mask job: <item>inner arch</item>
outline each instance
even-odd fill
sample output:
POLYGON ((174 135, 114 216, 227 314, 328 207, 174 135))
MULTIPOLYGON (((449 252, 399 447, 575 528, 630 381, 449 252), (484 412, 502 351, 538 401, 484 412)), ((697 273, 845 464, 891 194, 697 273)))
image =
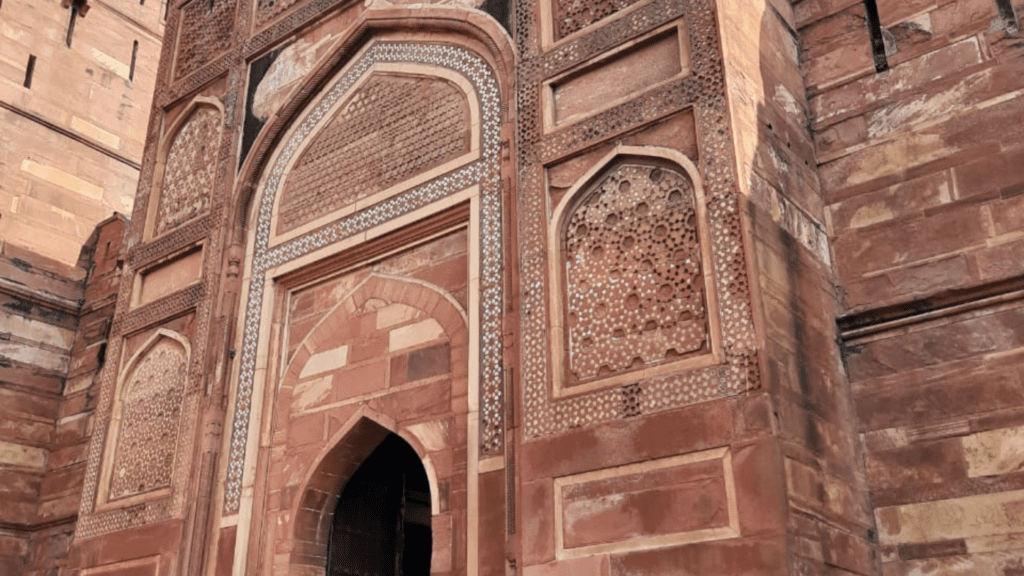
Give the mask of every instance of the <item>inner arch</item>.
POLYGON ((427 474, 417 454, 405 440, 391 432, 360 466, 343 488, 332 519, 329 541, 327 576, 427 576, 430 572, 432 543, 430 490, 427 474))

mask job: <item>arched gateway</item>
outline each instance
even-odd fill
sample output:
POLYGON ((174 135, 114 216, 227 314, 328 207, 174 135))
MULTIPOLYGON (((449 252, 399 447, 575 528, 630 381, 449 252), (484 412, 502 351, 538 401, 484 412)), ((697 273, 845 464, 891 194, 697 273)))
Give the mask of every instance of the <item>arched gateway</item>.
POLYGON ((427 576, 430 572, 431 542, 431 514, 429 481, 419 457, 409 444, 394 434, 389 434, 362 464, 343 489, 333 515, 329 540, 327 576, 427 576))

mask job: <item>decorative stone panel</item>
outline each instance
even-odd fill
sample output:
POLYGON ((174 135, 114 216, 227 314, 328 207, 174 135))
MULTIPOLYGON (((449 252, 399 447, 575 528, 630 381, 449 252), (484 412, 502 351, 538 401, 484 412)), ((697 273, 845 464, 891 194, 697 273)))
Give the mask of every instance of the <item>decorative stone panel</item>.
POLYGON ((181 7, 174 67, 175 78, 181 78, 199 69, 229 48, 231 42, 234 19, 235 0, 192 0, 181 7))
POLYGON ((554 39, 558 40, 611 16, 639 2, 641 0, 548 0, 552 2, 551 10, 553 21, 554 39))
POLYGON ((676 456, 556 478, 554 482, 554 510, 556 554, 559 558, 583 557, 603 553, 618 553, 658 546, 678 545, 735 538, 741 535, 731 451, 727 448, 716 448, 676 456))
POLYGON ((221 133, 221 112, 212 106, 200 106, 194 110, 175 136, 168 149, 155 221, 154 236, 158 236, 177 228, 205 213, 209 210, 217 154, 221 133))
POLYGON ((611 170, 590 188, 564 221, 565 323, 567 335, 567 385, 670 361, 708 349, 708 330, 698 220, 692 183, 686 175, 666 167, 629 163, 611 170))
MULTIPOLYGON (((738 394, 760 385, 757 339, 754 328, 742 223, 742 199, 737 185, 715 3, 707 0, 651 0, 633 3, 611 4, 602 13, 578 19, 558 32, 517 34, 517 189, 518 251, 520 294, 520 369, 523 433, 526 440, 625 418, 631 418, 738 394), (705 213, 704 266, 708 335, 711 353, 570 388, 561 385, 565 373, 564 354, 556 354, 561 337, 562 309, 551 309, 553 298, 560 288, 552 274, 562 268, 550 241, 552 206, 548 171, 553 165, 579 161, 594 166, 585 156, 602 145, 611 145, 623 155, 659 155, 685 169, 698 192, 695 203, 705 213), (596 114, 575 116, 572 121, 545 133, 543 93, 550 82, 636 39, 674 25, 685 26, 689 73, 652 85, 596 114), (617 143, 684 109, 693 111, 699 149, 686 154, 683 140, 617 143)), ((556 5, 557 0, 516 0, 516 31, 534 31, 565 16, 559 11, 574 5, 567 3, 556 5)))
MULTIPOLYGON (((86 539, 180 516, 190 501, 185 489, 192 473, 191 464, 196 430, 198 405, 202 391, 194 384, 198 375, 195 352, 191 345, 195 335, 193 323, 196 315, 185 313, 155 329, 123 330, 116 320, 112 332, 123 336, 113 340, 107 354, 114 358, 125 358, 123 362, 111 363, 101 383, 96 419, 101 432, 92 436, 75 539, 86 539)), ((132 312, 145 314, 148 306, 132 312)), ((127 308, 125 299, 118 304, 127 308)))
POLYGON ((504 429, 502 341, 503 285, 503 195, 500 148, 501 95, 497 78, 486 60, 472 51, 449 43, 381 42, 372 44, 318 94, 293 123, 267 168, 267 177, 260 187, 251 266, 252 276, 248 283, 238 382, 234 401, 223 510, 229 516, 240 510, 243 471, 251 416, 259 345, 266 281, 280 266, 335 244, 476 187, 479 191, 479 238, 474 249, 479 259, 479 323, 480 452, 484 454, 500 454, 504 448, 504 429), (361 88, 378 67, 401 66, 405 69, 436 70, 436 78, 459 78, 473 95, 474 121, 463 129, 478 131, 469 138, 478 138, 479 156, 445 173, 425 174, 394 194, 375 202, 366 200, 353 211, 289 239, 271 244, 273 220, 289 169, 305 149, 304 143, 315 138, 322 123, 329 122, 329 111, 361 88))
POLYGON ((255 24, 259 26, 263 25, 299 2, 299 0, 257 0, 256 5, 255 24))
MULTIPOLYGON (((339 276, 301 288, 287 296, 287 315, 282 314, 283 333, 294 350, 273 385, 274 416, 267 416, 271 432, 271 466, 291 473, 267 475, 267 493, 295 493, 308 504, 295 509, 296 500, 265 499, 264 517, 270 519, 262 533, 267 546, 276 549, 273 571, 282 574, 301 566, 304 571, 323 572, 323 562, 304 551, 324 544, 342 487, 389 430, 408 439, 436 480, 434 486, 451 486, 465 476, 465 469, 453 464, 453 455, 465 453, 469 437, 458 432, 468 407, 460 401, 468 395, 470 335, 467 315, 449 290, 464 286, 468 279, 466 256, 468 234, 457 233, 339 276), (436 261, 423 258, 426 254, 437 254, 460 243, 461 257, 450 258, 446 273, 435 276, 440 285, 423 280, 436 274, 436 261), (404 268, 407 275, 395 276, 396 268, 404 268)), ((433 523, 448 527, 432 533, 434 573, 440 573, 438 559, 451 558, 457 541, 466 537, 467 521, 439 490, 430 494, 433 523)))
POLYGON ((302 154, 287 176, 278 217, 278 233, 285 233, 322 216, 461 156, 470 150, 470 114, 466 95, 453 83, 437 78, 383 74, 373 74, 315 137, 302 154))
POLYGON ((121 408, 121 422, 113 460, 108 500, 112 500, 170 487, 180 421, 182 400, 184 393, 187 362, 187 355, 183 346, 170 338, 160 338, 137 363, 124 385, 121 408))

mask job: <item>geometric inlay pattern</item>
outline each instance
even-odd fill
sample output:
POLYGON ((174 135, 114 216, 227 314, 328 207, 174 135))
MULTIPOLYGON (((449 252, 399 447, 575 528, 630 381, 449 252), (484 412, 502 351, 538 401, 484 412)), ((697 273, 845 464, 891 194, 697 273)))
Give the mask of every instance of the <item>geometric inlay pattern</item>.
POLYGON ((197 70, 228 49, 232 36, 235 2, 231 0, 193 0, 182 7, 178 28, 179 33, 174 66, 175 78, 181 78, 197 70))
POLYGON ((480 452, 485 455, 501 453, 504 433, 502 339, 503 288, 502 279, 502 191, 500 155, 500 94, 497 81, 487 61, 467 49, 455 45, 379 42, 370 46, 339 78, 325 88, 304 115, 297 119, 292 134, 280 145, 261 188, 247 295, 239 375, 236 387, 224 493, 223 513, 230 515, 239 512, 244 463, 246 457, 262 318, 266 274, 276 267, 427 206, 473 186, 479 186, 480 333, 479 340, 480 452), (405 63, 446 68, 464 77, 469 82, 478 102, 480 118, 480 158, 474 161, 285 242, 270 247, 271 227, 275 201, 286 175, 286 169, 321 123, 329 120, 330 108, 350 95, 359 80, 377 63, 405 63))
MULTIPOLYGON (((538 34, 520 33, 515 38, 520 59, 517 63, 517 177, 520 308, 520 362, 523 432, 526 439, 663 411, 738 394, 761 384, 756 335, 753 324, 739 189, 726 98, 718 22, 714 0, 652 0, 641 2, 607 4, 619 14, 594 33, 568 36, 558 45, 546 50, 538 34), (550 262, 551 257, 561 257, 559 246, 550 244, 551 192, 546 173, 549 164, 566 161, 687 108, 693 111, 698 135, 698 152, 693 158, 695 170, 686 169, 695 187, 699 184, 703 190, 700 229, 707 242, 701 273, 709 290, 714 290, 714 309, 705 302, 709 325, 718 328, 708 335, 709 349, 719 351, 714 362, 671 373, 653 373, 624 384, 556 393, 557 382, 565 377, 554 372, 566 363, 553 361, 552 351, 560 348, 549 328, 553 318, 563 323, 564 309, 552 310, 552 291, 564 290, 564 280, 551 275, 552 269, 564 275, 564 261, 550 262), (650 31, 677 21, 686 21, 692 74, 654 87, 629 100, 555 130, 545 130, 543 94, 545 82, 650 31)), ((554 22, 556 40, 599 16, 574 17, 568 11, 592 12, 601 2, 574 2, 570 0, 516 0, 515 30, 538 30, 537 18, 575 19, 560 30, 554 22), (547 17, 537 4, 552 1, 552 15, 547 17)), ((639 148, 628 154, 644 154, 639 148)))
POLYGON ((693 186, 687 176, 665 167, 625 163, 614 170, 589 191, 566 221, 564 246, 569 364, 568 384, 616 374, 625 370, 642 368, 702 350, 707 345, 707 323, 693 186))
POLYGON ((307 147, 288 175, 279 210, 278 233, 284 233, 363 198, 451 160, 469 151, 469 111, 466 95, 454 84, 439 78, 373 74, 357 91, 307 147))
POLYGON ((553 0, 554 5, 553 16, 555 24, 555 37, 556 41, 620 11, 640 1, 641 0, 553 0))
POLYGON ((154 236, 158 236, 179 226, 205 213, 209 208, 214 177, 215 159, 219 145, 222 122, 220 112, 212 106, 201 106, 193 112, 174 138, 167 155, 162 188, 158 202, 154 236))
POLYGON ((180 416, 185 385, 187 360, 184 348, 178 343, 168 338, 161 338, 138 363, 126 385, 127 389, 122 402, 121 423, 111 473, 109 500, 135 495, 170 486, 179 430, 180 416))
POLYGON ((298 0, 257 0, 256 5, 256 25, 260 26, 298 2, 298 0))

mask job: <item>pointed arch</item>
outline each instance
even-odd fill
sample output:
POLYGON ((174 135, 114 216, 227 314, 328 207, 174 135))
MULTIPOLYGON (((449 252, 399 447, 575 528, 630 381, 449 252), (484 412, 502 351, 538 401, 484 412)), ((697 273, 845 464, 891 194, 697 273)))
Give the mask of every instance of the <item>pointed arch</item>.
POLYGON ((125 363, 120 373, 109 427, 100 486, 99 505, 122 505, 166 495, 171 489, 175 474, 182 422, 182 411, 186 391, 188 364, 191 353, 189 342, 183 335, 161 328, 155 331, 125 363))
MULTIPOLYGON (((471 49, 482 56, 493 69, 499 85, 499 100, 509 102, 514 76, 515 47, 507 31, 489 15, 480 11, 453 6, 422 6, 417 8, 415 19, 411 23, 407 8, 370 6, 337 44, 336 49, 313 69, 291 94, 289 100, 269 118, 255 139, 245 160, 240 167, 232 202, 238 209, 236 227, 246 229, 256 221, 262 188, 259 183, 265 178, 275 153, 283 144, 286 136, 308 107, 328 88, 333 77, 360 54, 370 44, 376 41, 430 38, 430 42, 443 42, 448 35, 452 42, 471 49)), ((502 106, 502 122, 507 122, 510 113, 509 106, 502 106)))
POLYGON ((333 86, 315 105, 305 108, 290 132, 289 145, 278 153, 274 171, 281 170, 279 186, 264 186, 263 191, 274 190, 273 208, 270 217, 271 245, 296 237, 348 214, 476 162, 481 157, 480 98, 464 73, 430 63, 374 61, 364 69, 345 66, 332 78, 333 86), (288 159, 282 166, 281 154, 288 159), (348 86, 340 93, 338 87, 348 86))
MULTIPOLYGON (((285 106, 272 115, 241 167, 234 200, 235 213, 246 222, 236 225, 236 233, 245 238, 247 253, 243 295, 245 314, 239 336, 238 380, 234 395, 222 514, 244 518, 255 505, 242 500, 242 492, 253 478, 251 471, 261 456, 251 451, 256 437, 252 422, 262 419, 270 380, 258 367, 271 347, 270 333, 260 321, 274 305, 266 296, 277 290, 281 276, 380 234, 465 201, 478 212, 470 217, 471 229, 480 231, 471 248, 479 255, 480 300, 470 297, 469 315, 487 329, 487 337, 476 338, 460 361, 481 375, 469 390, 469 403, 475 407, 480 388, 496 398, 482 412, 481 439, 471 435, 470 446, 497 453, 505 437, 500 433, 502 379, 500 334, 503 291, 502 275, 503 199, 509 193, 504 176, 512 173, 503 150, 501 125, 510 119, 513 49, 498 24, 485 15, 450 9, 421 8, 413 21, 406 10, 369 8, 331 57, 304 81, 285 106), (298 145, 302 138, 292 138, 306 113, 334 88, 331 83, 348 70, 375 62, 429 64, 450 69, 467 77, 481 103, 480 139, 482 153, 477 161, 374 203, 367 201, 353 213, 287 241, 271 244, 270 228, 273 199, 285 166, 279 152, 298 145)), ((236 568, 246 563, 242 550, 257 542, 239 533, 243 545, 236 549, 236 568)), ((464 311, 459 313, 463 341, 470 342, 464 311)))
POLYGON ((307 344, 332 326, 332 318, 343 311, 346 306, 354 302, 361 302, 371 298, 384 298, 390 303, 409 305, 420 310, 437 321, 446 334, 450 336, 454 346, 462 344, 468 335, 468 314, 451 294, 435 285, 418 279, 379 273, 371 273, 353 287, 328 310, 324 311, 321 319, 313 326, 296 346, 297 350, 307 350, 303 355, 299 353, 288 359, 282 373, 296 375, 301 367, 301 363, 309 359, 311 346, 307 344))
POLYGON ((162 235, 204 214, 209 209, 216 163, 217 152, 223 131, 224 105, 216 98, 199 96, 192 99, 166 129, 157 151, 157 161, 153 174, 145 232, 145 238, 150 239, 162 235), (204 164, 207 170, 194 171, 195 164, 204 164), (195 177, 185 178, 183 174, 193 172, 195 177))
POLYGON ((157 328, 129 358, 125 363, 118 377, 118 382, 123 382, 127 376, 137 365, 147 352, 149 352, 157 342, 164 338, 169 339, 179 344, 185 351, 186 358, 190 357, 191 353, 191 348, 189 340, 183 335, 177 332, 164 328, 157 328))
POLYGON ((292 508, 293 519, 290 561, 293 573, 297 567, 306 566, 315 559, 326 558, 333 514, 346 485, 362 464, 389 435, 396 435, 408 444, 416 454, 426 474, 430 491, 431 514, 436 517, 440 512, 439 504, 440 496, 436 472, 428 453, 416 437, 398 429, 394 419, 362 405, 333 436, 308 470, 292 508))

